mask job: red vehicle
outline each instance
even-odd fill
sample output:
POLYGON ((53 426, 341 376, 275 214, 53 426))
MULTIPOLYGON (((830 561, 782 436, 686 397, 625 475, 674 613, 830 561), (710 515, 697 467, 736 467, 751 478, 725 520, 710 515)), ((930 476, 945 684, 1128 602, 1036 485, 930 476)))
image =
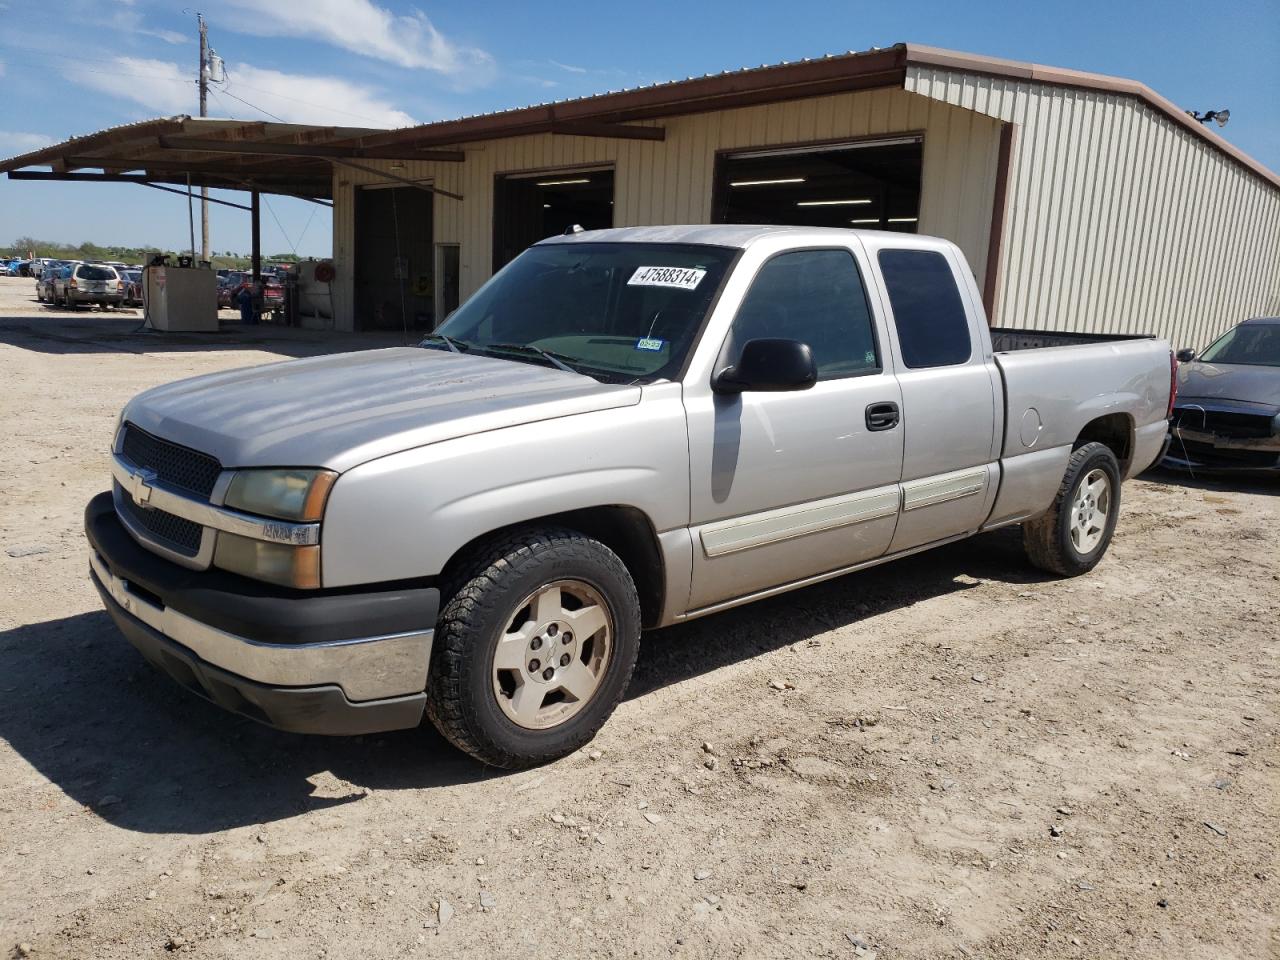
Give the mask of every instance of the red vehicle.
MULTIPOLYGON (((247 272, 234 272, 219 280, 217 295, 219 308, 240 309, 240 293, 252 285, 252 276, 247 272)), ((276 275, 263 273, 262 278, 263 289, 261 310, 263 314, 283 310, 285 297, 283 283, 276 275)))

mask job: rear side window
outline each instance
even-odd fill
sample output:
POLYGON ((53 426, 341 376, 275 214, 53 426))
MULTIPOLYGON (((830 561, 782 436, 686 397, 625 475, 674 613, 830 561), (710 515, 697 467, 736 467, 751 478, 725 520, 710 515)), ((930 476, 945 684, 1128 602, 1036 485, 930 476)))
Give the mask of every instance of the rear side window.
POLYGON ((870 313, 861 276, 851 253, 842 249, 799 250, 775 256, 761 267, 736 316, 731 330, 731 351, 737 353, 748 340, 762 338, 786 338, 804 342, 811 347, 820 380, 840 378, 876 371, 880 367, 870 313))
POLYGON ((965 310, 949 262, 940 252, 922 250, 886 249, 879 252, 878 259, 887 289, 905 365, 909 368, 925 368, 965 363, 971 358, 972 347, 965 310))

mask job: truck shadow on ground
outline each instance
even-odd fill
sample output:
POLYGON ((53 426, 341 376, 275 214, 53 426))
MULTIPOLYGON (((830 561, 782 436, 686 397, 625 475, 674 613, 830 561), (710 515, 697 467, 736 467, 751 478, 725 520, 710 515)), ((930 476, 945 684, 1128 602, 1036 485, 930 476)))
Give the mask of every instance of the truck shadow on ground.
MULTIPOLYGON (((357 738, 304 737, 275 731, 225 712, 189 694, 148 666, 122 639, 104 612, 97 611, 0 632, 0 736, 41 774, 73 800, 115 826, 136 832, 201 834, 290 818, 310 811, 360 801, 366 788, 374 790, 425 789, 501 778, 504 772, 485 768, 453 749, 427 722, 420 730, 357 738)), ((975 586, 980 579, 1029 584, 1044 579, 1023 560, 1016 535, 1002 531, 646 636, 628 698, 642 697, 666 686, 845 625, 975 586)))

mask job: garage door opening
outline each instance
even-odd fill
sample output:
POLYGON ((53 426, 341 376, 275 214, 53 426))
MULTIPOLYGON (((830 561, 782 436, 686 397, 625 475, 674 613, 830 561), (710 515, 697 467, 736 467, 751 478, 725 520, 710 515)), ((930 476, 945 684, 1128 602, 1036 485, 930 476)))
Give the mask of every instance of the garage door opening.
POLYGON ((436 302, 434 285, 433 214, 433 193, 414 187, 368 187, 357 189, 355 196, 355 247, 354 268, 355 322, 357 330, 430 330, 435 326, 436 302))
POLYGON ((499 269, 529 246, 547 237, 560 234, 575 224, 588 230, 607 228, 613 226, 614 175, 611 169, 497 176, 495 184, 495 217, 493 270, 499 269))
POLYGON ((887 230, 914 233, 917 227, 922 163, 922 139, 916 136, 885 140, 773 150, 745 151, 721 156, 718 164, 715 188, 715 221, 726 223, 803 225, 887 230))

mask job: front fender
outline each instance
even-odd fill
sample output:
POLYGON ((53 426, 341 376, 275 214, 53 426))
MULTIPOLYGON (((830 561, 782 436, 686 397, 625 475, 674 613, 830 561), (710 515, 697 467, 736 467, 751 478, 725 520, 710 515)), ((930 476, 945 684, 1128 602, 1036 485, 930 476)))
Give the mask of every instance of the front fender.
POLYGON ((328 499, 322 530, 322 581, 326 588, 438 575, 459 548, 488 532, 548 515, 596 506, 627 505, 644 512, 658 534, 689 525, 689 484, 687 433, 678 384, 648 386, 640 404, 505 428, 437 443, 370 461, 341 475, 328 499))

